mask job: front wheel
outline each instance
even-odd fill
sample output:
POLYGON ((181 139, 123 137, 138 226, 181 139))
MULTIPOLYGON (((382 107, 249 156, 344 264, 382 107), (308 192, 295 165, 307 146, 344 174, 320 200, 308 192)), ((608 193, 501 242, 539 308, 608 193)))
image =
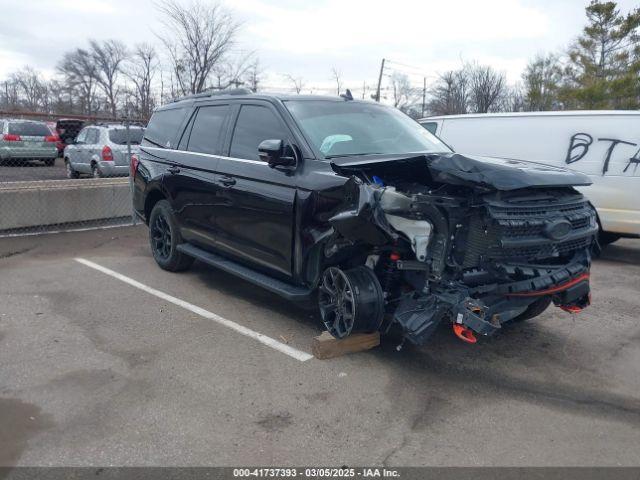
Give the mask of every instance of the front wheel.
POLYGON ((150 244, 153 256, 156 262, 162 269, 175 272, 188 269, 192 264, 195 259, 178 251, 177 247, 182 241, 174 214, 168 201, 166 200, 161 200, 154 206, 149 219, 149 236, 150 244))
POLYGON ((66 160, 65 163, 67 178, 72 179, 78 179, 79 177, 79 173, 73 169, 69 160, 66 160))

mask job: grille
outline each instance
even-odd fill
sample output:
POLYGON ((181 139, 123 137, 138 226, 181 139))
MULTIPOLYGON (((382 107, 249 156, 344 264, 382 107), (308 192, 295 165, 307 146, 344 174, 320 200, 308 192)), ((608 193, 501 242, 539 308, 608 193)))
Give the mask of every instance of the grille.
POLYGON ((592 241, 595 222, 595 212, 588 202, 580 194, 573 194, 550 198, 548 194, 541 194, 541 200, 530 194, 519 206, 517 200, 509 202, 504 200, 488 199, 487 206, 474 213, 468 220, 468 234, 463 249, 464 253, 463 266, 467 268, 474 267, 483 261, 516 261, 520 263, 533 262, 544 263, 545 259, 554 260, 572 255, 575 251, 589 247, 592 241), (570 240, 555 241, 545 236, 545 229, 549 223, 561 219, 571 222, 570 240), (503 247, 507 242, 512 243, 518 240, 526 241, 526 245, 509 247, 503 247))
POLYGON ((572 253, 577 250, 589 247, 593 238, 589 236, 573 240, 536 246, 515 248, 500 248, 494 247, 489 250, 489 256, 494 259, 507 260, 524 260, 551 259, 564 256, 572 253))

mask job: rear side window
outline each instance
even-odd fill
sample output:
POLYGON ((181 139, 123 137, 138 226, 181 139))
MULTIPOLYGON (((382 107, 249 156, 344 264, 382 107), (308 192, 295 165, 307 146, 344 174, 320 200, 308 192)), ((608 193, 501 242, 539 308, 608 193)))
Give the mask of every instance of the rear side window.
POLYGON ((432 134, 436 134, 437 127, 437 123, 435 122, 425 122, 427 123, 422 123, 421 125, 432 134))
POLYGON ((189 139, 187 150, 197 152, 211 154, 217 154, 220 150, 220 142, 222 127, 228 111, 228 105, 219 105, 215 106, 208 106, 199 108, 196 115, 189 139))
POLYGON ((48 136, 52 134, 46 124, 42 123, 34 122, 10 122, 9 124, 8 133, 17 135, 26 136, 48 136))
MULTIPOLYGON (((116 129, 109 129, 109 140, 113 143, 120 145, 127 145, 127 132, 126 128, 120 128, 116 129)), ((144 129, 140 128, 129 128, 129 134, 130 144, 140 144, 144 135, 144 129)))
POLYGON ((243 105, 241 109, 235 127, 231 144, 230 157, 246 159, 260 160, 258 153, 258 146, 263 140, 272 139, 281 139, 286 141, 288 136, 279 118, 269 109, 265 107, 252 105, 243 105))
POLYGON ((143 139, 149 141, 152 145, 168 148, 175 148, 174 142, 179 133, 178 129, 182 123, 186 114, 185 108, 176 108, 174 109, 156 111, 153 115, 145 132, 143 139))

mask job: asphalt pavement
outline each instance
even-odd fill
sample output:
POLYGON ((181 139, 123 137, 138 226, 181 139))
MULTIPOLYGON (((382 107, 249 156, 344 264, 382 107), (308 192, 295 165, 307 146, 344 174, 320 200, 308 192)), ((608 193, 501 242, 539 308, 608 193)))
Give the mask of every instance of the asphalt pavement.
POLYGON ((188 272, 177 274, 160 271, 148 251, 145 227, 131 227, 0 240, 0 465, 334 465, 603 466, 640 464, 640 240, 623 240, 608 248, 592 269, 593 306, 576 316, 552 308, 533 321, 506 329, 499 335, 468 346, 443 327, 423 348, 407 346, 398 352, 390 339, 374 350, 329 360, 292 356, 274 345, 286 345, 296 352, 309 353, 312 338, 322 330, 318 316, 238 279, 198 263, 188 272), (276 343, 260 340, 262 334, 276 343))
POLYGON ((43 180, 59 180, 67 178, 66 171, 63 159, 57 158, 53 166, 46 166, 42 161, 30 161, 6 163, 0 163, 0 182, 28 181, 43 180))

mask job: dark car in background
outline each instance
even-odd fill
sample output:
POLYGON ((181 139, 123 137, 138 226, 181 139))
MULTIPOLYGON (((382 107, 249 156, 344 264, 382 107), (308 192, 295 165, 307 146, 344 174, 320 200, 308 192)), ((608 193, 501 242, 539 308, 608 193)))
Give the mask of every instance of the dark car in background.
POLYGON ((20 164, 30 160, 36 160, 41 161, 48 166, 54 165, 58 152, 56 144, 59 140, 58 136, 52 133, 45 122, 13 119, 0 119, 0 162, 7 164, 20 164))
POLYGON ((491 335, 504 325, 538 316, 552 303, 566 311, 576 313, 590 303, 589 270, 597 223, 594 209, 574 187, 591 183, 587 176, 559 168, 511 160, 470 157, 454 153, 445 144, 400 111, 379 104, 338 97, 260 95, 242 91, 190 96, 164 106, 154 112, 137 155, 132 160, 134 210, 148 224, 151 250, 159 267, 171 271, 185 270, 196 259, 236 275, 287 299, 316 303, 328 332, 340 339, 354 332, 387 331, 395 325, 412 343, 423 344, 440 323, 448 323, 459 338, 474 344, 476 334, 491 335))

